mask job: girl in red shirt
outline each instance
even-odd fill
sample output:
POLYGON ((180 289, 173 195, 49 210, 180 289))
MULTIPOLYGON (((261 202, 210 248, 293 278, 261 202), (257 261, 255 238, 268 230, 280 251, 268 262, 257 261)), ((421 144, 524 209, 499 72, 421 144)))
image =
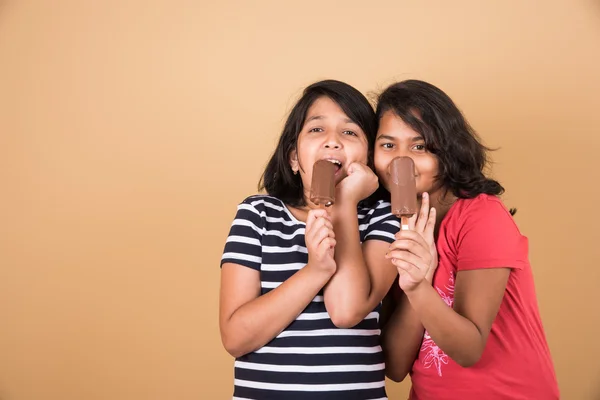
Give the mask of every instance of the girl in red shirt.
POLYGON ((415 161, 417 188, 422 206, 420 215, 413 217, 413 230, 399 232, 387 255, 397 268, 399 274, 390 317, 384 324, 382 344, 385 354, 387 377, 400 382, 410 373, 412 382, 411 399, 503 400, 508 399, 539 400, 559 399, 559 392, 554 369, 538 309, 532 273, 528 257, 528 240, 520 232, 509 211, 498 197, 505 190, 498 182, 485 176, 486 150, 453 101, 437 87, 422 81, 410 80, 391 85, 380 95, 377 110, 379 125, 375 148, 375 168, 384 187, 389 188, 388 164, 396 156, 409 156, 415 161), (422 226, 431 214, 436 219, 435 232, 422 226))

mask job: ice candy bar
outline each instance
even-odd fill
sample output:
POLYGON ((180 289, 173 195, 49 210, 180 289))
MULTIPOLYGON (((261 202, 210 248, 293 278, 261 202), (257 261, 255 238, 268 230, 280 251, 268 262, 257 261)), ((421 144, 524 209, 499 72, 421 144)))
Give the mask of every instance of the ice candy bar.
POLYGON ((389 168, 392 183, 390 188, 391 196, 391 206, 393 214, 401 218, 402 230, 408 229, 408 219, 418 212, 417 197, 414 161, 409 157, 396 157, 391 162, 389 168))
POLYGON ((310 199, 314 204, 327 207, 333 205, 335 202, 335 173, 337 168, 332 162, 325 160, 318 160, 313 167, 311 190, 310 199))

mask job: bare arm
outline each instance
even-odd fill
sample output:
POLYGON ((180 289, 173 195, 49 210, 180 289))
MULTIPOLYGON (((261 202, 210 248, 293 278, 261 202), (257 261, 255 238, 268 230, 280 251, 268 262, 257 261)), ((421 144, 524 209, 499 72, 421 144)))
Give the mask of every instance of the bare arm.
MULTIPOLYGON (((325 289, 325 300, 327 309, 337 327, 351 327, 363 320, 382 300, 392 285, 398 273, 396 268, 386 256, 391 245, 382 240, 368 240, 363 243, 361 249, 356 210, 356 206, 341 204, 333 221, 334 229, 336 233, 337 244, 335 253, 337 270, 325 289)), ((426 235, 433 243, 433 233, 435 226, 435 211, 429 212, 429 196, 424 196, 419 214, 410 219, 411 228, 426 235)), ((437 264, 437 258, 431 271, 432 274, 437 264)))
POLYGON ((331 273, 325 270, 313 267, 309 264, 300 270, 278 287, 264 295, 260 295, 261 290, 259 272, 241 265, 228 263, 223 265, 222 270, 220 300, 220 319, 221 339, 226 350, 234 357, 239 357, 263 346, 274 338, 300 314, 330 278, 331 273))
POLYGON ((444 302, 434 288, 427 284, 419 285, 412 290, 406 292, 408 298, 418 317, 436 344, 450 357, 461 366, 466 367, 474 365, 481 357, 493 322, 499 310, 506 287, 510 272, 510 268, 492 268, 458 272, 456 277, 454 307, 450 308, 444 302))
MULTIPOLYGON (((382 347, 384 352, 386 376, 396 382, 402 382, 409 373, 416 358, 421 345, 424 332, 424 328, 418 316, 412 308, 405 294, 401 292, 399 299, 393 308, 391 315, 384 327, 382 333, 382 347)), ((384 301, 393 302, 391 298, 384 301)))
POLYGON ((362 252, 358 222, 357 205, 360 200, 367 197, 377 189, 378 185, 377 177, 370 168, 363 164, 354 162, 348 168, 348 176, 336 185, 336 203, 332 211, 332 223, 336 238, 335 258, 336 264, 336 272, 324 290, 324 299, 326 308, 334 324, 341 328, 349 328, 359 323, 368 313, 363 313, 361 307, 368 298, 372 290, 369 272, 362 252))
MULTIPOLYGON (((418 315, 411 305, 406 294, 396 285, 392 290, 398 293, 397 297, 388 296, 392 302, 396 303, 390 317, 382 331, 382 346, 386 362, 386 375, 391 379, 397 382, 402 382, 411 370, 420 348, 424 332, 424 327, 418 315)), ((435 208, 429 209, 429 195, 425 192, 423 195, 420 213, 414 229, 417 232, 422 232, 421 242, 421 248, 413 251, 419 257, 410 260, 426 269, 423 283, 431 285, 438 262, 438 257, 434 242, 434 234, 436 214, 435 208), (423 221, 427 221, 424 228, 423 221)), ((389 252, 393 253, 394 244, 389 252)), ((397 237, 403 235, 399 233, 397 237)), ((399 269, 400 273, 404 272, 399 269)))
POLYGON ((333 228, 336 233, 336 242, 335 257, 337 268, 336 272, 327 285, 324 291, 324 299, 327 310, 334 324, 342 328, 349 328, 359 323, 370 311, 364 312, 364 304, 369 298, 371 291, 371 282, 361 246, 359 232, 357 210, 356 204, 339 204, 333 219, 333 228))
POLYGON ((253 351, 263 346, 274 338, 297 317, 323 287, 335 272, 336 267, 333 255, 335 240, 325 210, 314 210, 308 213, 305 234, 305 240, 308 251, 308 263, 280 285, 262 296, 259 271, 233 263, 226 263, 222 266, 220 302, 220 328, 223 345, 232 356, 237 357, 253 351))
POLYGON ((333 221, 337 243, 335 253, 337 270, 324 291, 326 307, 333 321, 336 326, 345 328, 354 326, 362 321, 383 299, 395 280, 398 272, 391 261, 385 257, 390 245, 386 241, 374 239, 365 241, 361 246, 359 233, 356 206, 340 210, 333 221))
MULTIPOLYGON (((394 286, 392 293, 387 296, 386 302, 393 303, 391 315, 382 330, 382 346, 386 362, 386 375, 391 379, 397 382, 402 382, 411 370, 420 348, 424 332, 424 328, 418 315, 411 305, 406 295, 400 288, 404 283, 404 271, 399 267, 399 286, 394 286)), ((424 284, 431 285, 438 262, 437 252, 434 241, 434 235, 436 212, 434 208, 429 209, 429 197, 427 193, 423 193, 421 207, 418 219, 411 235, 419 239, 418 243, 411 243, 412 255, 408 254, 408 250, 397 251, 398 244, 394 243, 390 248, 389 259, 399 255, 406 256, 413 263, 422 267, 425 272, 424 277, 424 284), (415 233, 423 232, 418 237, 415 233), (423 221, 427 221, 425 227, 423 221)), ((403 233, 398 233, 396 237, 402 237, 403 233)))

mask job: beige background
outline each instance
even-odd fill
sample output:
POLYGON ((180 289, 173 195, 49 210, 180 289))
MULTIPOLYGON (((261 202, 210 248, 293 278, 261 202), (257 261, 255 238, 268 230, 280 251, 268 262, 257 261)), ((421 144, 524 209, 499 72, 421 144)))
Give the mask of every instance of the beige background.
MULTIPOLYGON (((220 345, 217 321, 220 253, 238 202, 251 194, 279 134, 287 112, 304 86, 322 77, 345 80, 365 92, 376 91, 395 80, 420 77, 440 86, 456 100, 488 145, 502 147, 494 156, 494 173, 507 186, 506 204, 520 208, 516 220, 531 242, 531 254, 541 309, 564 400, 600 399, 600 360, 598 296, 600 247, 597 242, 600 123, 600 2, 591 0, 533 1, 314 1, 192 1, 0 0, 0 397, 4 400, 90 400, 227 399, 232 389, 232 360, 220 345)), ((405 399, 408 383, 389 385, 390 399, 405 399)))

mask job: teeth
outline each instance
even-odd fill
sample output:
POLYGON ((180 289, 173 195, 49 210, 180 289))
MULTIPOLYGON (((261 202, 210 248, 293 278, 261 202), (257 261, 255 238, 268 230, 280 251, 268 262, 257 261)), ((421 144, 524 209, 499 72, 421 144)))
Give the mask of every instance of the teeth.
POLYGON ((326 161, 328 161, 334 164, 341 166, 341 162, 337 160, 333 159, 329 159, 326 161))

